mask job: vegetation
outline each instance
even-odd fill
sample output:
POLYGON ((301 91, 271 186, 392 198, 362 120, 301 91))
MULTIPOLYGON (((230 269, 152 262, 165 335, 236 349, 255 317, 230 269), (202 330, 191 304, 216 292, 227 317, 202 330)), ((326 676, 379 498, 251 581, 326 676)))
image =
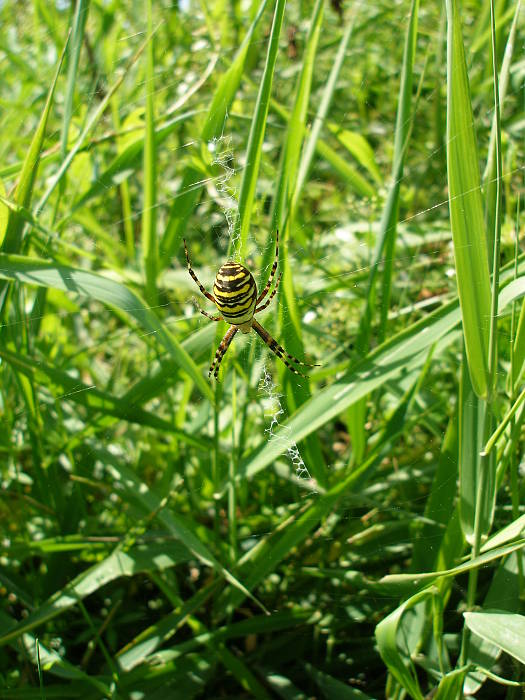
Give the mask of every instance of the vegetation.
POLYGON ((328 698, 521 697, 525 677, 523 419, 525 340, 525 258, 519 250, 523 223, 524 93, 523 18, 519 0, 331 2, 270 0, 198 2, 13 2, 1 3, 2 127, 0 174, 0 407, 1 527, 0 698, 328 698), (203 318, 193 301, 214 312, 185 269, 184 237, 196 272, 210 291, 218 267, 231 257, 250 267, 261 291, 270 273, 279 229, 281 288, 259 319, 289 353, 319 365, 306 378, 290 373, 253 332, 234 337, 216 381, 206 373, 228 325, 203 318))

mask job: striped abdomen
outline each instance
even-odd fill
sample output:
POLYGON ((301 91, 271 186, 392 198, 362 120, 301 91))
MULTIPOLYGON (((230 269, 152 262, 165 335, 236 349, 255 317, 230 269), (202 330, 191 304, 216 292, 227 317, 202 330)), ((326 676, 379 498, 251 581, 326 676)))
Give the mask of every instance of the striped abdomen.
POLYGON ((249 322, 253 318, 257 296, 257 290, 255 281, 251 273, 242 265, 232 262, 228 262, 219 268, 214 285, 213 291, 217 306, 225 321, 233 325, 241 325, 249 322))

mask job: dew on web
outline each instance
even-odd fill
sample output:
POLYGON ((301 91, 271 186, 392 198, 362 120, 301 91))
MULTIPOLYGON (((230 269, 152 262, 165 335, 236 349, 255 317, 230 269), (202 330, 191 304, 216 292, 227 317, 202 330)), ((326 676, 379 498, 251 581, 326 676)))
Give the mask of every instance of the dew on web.
POLYGON ((303 481, 309 481, 314 488, 315 486, 315 481, 311 476, 299 451, 297 444, 289 437, 291 433, 289 426, 284 425, 279 422, 279 417, 285 414, 280 399, 283 395, 276 392, 277 387, 266 367, 263 364, 263 375, 259 382, 259 389, 264 395, 262 402, 265 417, 270 419, 270 424, 265 429, 265 433, 267 434, 270 441, 277 441, 286 443, 286 453, 295 469, 295 473, 297 478, 303 481))

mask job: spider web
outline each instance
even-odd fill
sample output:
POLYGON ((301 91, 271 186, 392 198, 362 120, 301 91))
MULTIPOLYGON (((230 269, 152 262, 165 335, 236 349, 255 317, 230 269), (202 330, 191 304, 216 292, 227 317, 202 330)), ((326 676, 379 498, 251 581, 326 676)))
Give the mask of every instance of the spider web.
MULTIPOLYGON (((220 137, 214 138, 208 143, 208 149, 212 157, 212 168, 220 170, 218 176, 214 178, 212 186, 216 191, 216 200, 221 209, 227 224, 227 233, 232 245, 234 258, 239 258, 239 245, 240 240, 239 219, 239 214, 237 198, 237 189, 232 182, 235 174, 234 161, 234 153, 232 143, 232 138, 223 132, 220 137)), ((228 117, 226 113, 225 124, 228 117)))
POLYGON ((266 427, 264 432, 268 435, 270 441, 280 442, 286 444, 286 453, 291 462, 294 467, 297 478, 314 482, 294 440, 290 443, 289 437, 291 434, 291 428, 279 422, 280 416, 284 415, 285 411, 281 403, 282 394, 276 392, 277 386, 273 381, 272 376, 264 364, 262 369, 263 374, 259 382, 259 389, 264 395, 262 402, 264 410, 264 417, 270 419, 270 425, 266 427))

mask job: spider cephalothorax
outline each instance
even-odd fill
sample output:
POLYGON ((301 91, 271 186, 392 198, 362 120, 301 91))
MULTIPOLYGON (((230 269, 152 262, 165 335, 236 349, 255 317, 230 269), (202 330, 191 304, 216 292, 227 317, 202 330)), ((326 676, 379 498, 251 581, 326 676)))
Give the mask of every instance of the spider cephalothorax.
POLYGON ((257 296, 257 288, 253 275, 243 265, 231 261, 223 264, 217 273, 213 289, 214 295, 207 292, 192 269, 189 255, 185 239, 184 244, 189 273, 198 286, 202 294, 216 305, 221 315, 212 316, 199 307, 200 312, 211 320, 216 321, 224 320, 231 325, 216 351, 215 357, 208 374, 217 378, 221 361, 237 331, 248 333, 253 328, 268 346, 284 363, 293 373, 305 376, 294 367, 288 360, 302 366, 314 366, 299 360, 285 351, 258 322, 254 317, 257 313, 267 308, 277 291, 281 279, 282 273, 278 277, 275 286, 266 302, 260 305, 270 290, 277 270, 279 249, 278 250, 278 231, 276 237, 276 252, 269 279, 261 294, 257 296))

